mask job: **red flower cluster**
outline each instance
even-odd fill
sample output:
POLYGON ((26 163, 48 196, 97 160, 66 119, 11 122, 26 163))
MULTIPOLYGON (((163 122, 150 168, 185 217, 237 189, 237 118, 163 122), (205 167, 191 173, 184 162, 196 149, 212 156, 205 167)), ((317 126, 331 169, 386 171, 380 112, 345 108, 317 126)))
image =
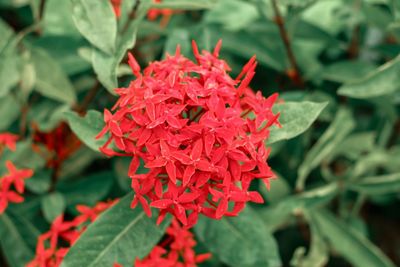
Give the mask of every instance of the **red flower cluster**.
MULTIPOLYGON (((0 177, 0 215, 4 212, 10 202, 17 203, 21 203, 24 199, 20 194, 24 193, 25 187, 25 179, 29 178, 33 175, 33 171, 29 169, 17 169, 15 165, 10 161, 7 160, 5 164, 7 169, 7 173, 0 177)), ((9 133, 2 133, 0 136, 0 153, 4 146, 11 150, 15 150, 16 146, 17 136, 9 133)))
POLYGON ((61 215, 54 220, 49 231, 39 236, 37 244, 35 257, 31 262, 27 264, 27 267, 55 267, 59 266, 69 249, 86 228, 88 224, 92 223, 97 217, 100 214, 111 206, 116 203, 117 200, 113 201, 107 202, 99 202, 96 206, 92 208, 82 205, 78 205, 77 209, 81 214, 71 221, 64 221, 63 215, 61 215), (60 244, 66 244, 69 246, 63 246, 60 244))
POLYGON ((268 186, 273 174, 266 161, 269 153, 265 146, 265 142, 269 134, 269 127, 277 122, 278 114, 274 114, 271 108, 277 97, 277 93, 265 99, 259 91, 256 95, 248 86, 255 73, 256 62, 254 57, 246 64, 237 78, 233 80, 227 73, 230 69, 226 62, 218 58, 221 42, 218 43, 213 53, 205 51, 200 54, 194 41, 193 46, 196 63, 181 55, 178 47, 175 56, 168 55, 165 60, 151 63, 142 73, 133 56, 129 54, 129 63, 137 79, 131 82, 128 88, 120 88, 115 91, 120 97, 113 108, 114 114, 107 110, 104 111, 105 126, 98 138, 110 131, 111 136, 100 150, 108 156, 127 156, 132 157, 129 174, 132 179, 132 187, 136 194, 132 203, 132 209, 140 202, 147 214, 151 216, 150 206, 160 209, 158 224, 162 221, 167 213, 171 213, 184 225, 189 227, 195 224, 200 213, 217 220, 224 216, 236 216, 245 206, 248 201, 263 203, 260 193, 249 190, 251 182, 255 179, 260 179, 268 186), (149 171, 147 174, 136 174, 141 157, 149 171))
MULTIPOLYGON (((156 246, 155 246, 148 256, 142 260, 136 259, 134 266, 137 267, 196 267, 198 262, 199 263, 203 262, 211 257, 210 253, 196 255, 194 248, 196 245, 193 234, 188 230, 182 227, 177 220, 173 220, 171 226, 166 230, 167 236, 156 246)), ((118 264, 115 264, 114 267, 122 267, 118 264)))

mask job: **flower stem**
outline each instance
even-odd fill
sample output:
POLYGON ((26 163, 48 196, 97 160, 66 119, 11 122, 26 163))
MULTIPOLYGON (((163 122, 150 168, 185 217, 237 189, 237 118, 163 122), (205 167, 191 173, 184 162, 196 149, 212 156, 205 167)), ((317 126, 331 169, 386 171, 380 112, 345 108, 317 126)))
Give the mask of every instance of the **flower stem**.
POLYGON ((277 25, 279 29, 280 35, 283 42, 288 59, 290 64, 290 68, 287 72, 288 76, 292 79, 295 84, 300 86, 304 86, 304 83, 300 73, 296 59, 292 49, 288 33, 287 32, 285 27, 284 20, 279 10, 276 0, 271 0, 271 1, 275 15, 275 22, 277 25))

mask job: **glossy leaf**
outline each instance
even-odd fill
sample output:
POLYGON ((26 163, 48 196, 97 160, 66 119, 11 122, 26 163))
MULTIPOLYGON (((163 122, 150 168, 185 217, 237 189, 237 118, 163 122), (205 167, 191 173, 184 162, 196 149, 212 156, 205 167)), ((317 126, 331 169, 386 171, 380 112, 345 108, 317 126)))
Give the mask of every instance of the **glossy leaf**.
POLYGON ((328 103, 316 103, 305 101, 303 102, 289 102, 278 104, 273 108, 274 112, 278 112, 281 114, 279 120, 282 126, 281 128, 275 127, 271 129, 270 136, 266 144, 271 144, 279 141, 286 140, 293 138, 301 134, 307 130, 318 117, 322 110, 326 107, 328 103))
POLYGON ((201 216, 197 224, 194 229, 198 237, 211 252, 223 262, 233 267, 280 266, 280 259, 276 243, 272 235, 266 230, 260 217, 250 207, 246 207, 246 209, 240 213, 239 217, 225 218, 225 217, 220 220, 214 220, 201 216))
POLYGON ((130 209, 130 203, 134 194, 128 194, 112 207, 108 210, 101 214, 99 218, 92 224, 87 229, 80 237, 69 251, 62 262, 61 267, 108 267, 113 265, 117 261, 124 266, 131 266, 136 257, 142 258, 148 254, 153 247, 161 238, 170 220, 165 220, 161 226, 157 226, 153 219, 148 218, 141 208, 130 209))

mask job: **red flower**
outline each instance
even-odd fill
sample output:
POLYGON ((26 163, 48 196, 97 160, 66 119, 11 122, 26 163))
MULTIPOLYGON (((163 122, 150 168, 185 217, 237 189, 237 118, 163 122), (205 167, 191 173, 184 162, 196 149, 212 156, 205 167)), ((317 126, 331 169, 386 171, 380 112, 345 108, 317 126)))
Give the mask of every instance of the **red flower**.
POLYGON ((96 219, 98 215, 111 206, 116 203, 117 200, 114 201, 97 203, 95 207, 91 208, 78 204, 77 209, 81 214, 71 221, 65 221, 62 214, 54 220, 49 231, 39 236, 37 244, 35 258, 27 264, 27 267, 56 267, 60 265, 64 257, 67 253, 70 247, 81 234, 85 231, 87 224, 92 222, 96 219), (67 244, 68 246, 62 248, 61 244, 67 244))
MULTIPOLYGON (((160 15, 162 17, 161 22, 161 26, 166 26, 168 23, 174 11, 170 9, 166 9, 152 8, 148 11, 147 16, 148 20, 153 21, 157 19, 160 15)), ((153 0, 154 3, 160 3, 163 1, 161 0, 153 0)))
MULTIPOLYGON (((198 263, 204 262, 211 257, 211 253, 198 254, 197 256, 194 248, 197 243, 194 238, 193 234, 188 230, 182 227, 177 220, 173 220, 166 232, 166 236, 162 239, 158 245, 154 247, 148 256, 141 260, 136 258, 134 265, 136 267, 196 267, 198 263)), ((113 267, 123 267, 119 264, 115 263, 113 267)))
POLYGON ((149 205, 160 210, 159 223, 167 213, 173 214, 180 222, 189 227, 196 223, 199 212, 216 220, 224 216, 236 216, 245 206, 248 201, 259 203, 263 201, 258 192, 249 190, 251 183, 254 179, 260 179, 268 186, 273 174, 266 161, 270 152, 265 146, 270 126, 279 124, 277 120, 279 114, 272 113, 272 106, 277 98, 277 93, 265 99, 260 92, 255 94, 248 86, 255 72, 256 63, 254 57, 245 65, 241 74, 235 80, 228 75, 229 67, 225 61, 218 58, 221 42, 219 42, 212 54, 204 50, 200 55, 196 43, 192 43, 197 64, 181 55, 178 48, 175 56, 168 55, 165 60, 153 62, 142 72, 134 57, 129 54, 129 63, 137 79, 131 82, 130 87, 116 89, 119 99, 112 109, 115 113, 105 110, 104 117, 106 125, 98 137, 110 132, 110 138, 100 149, 108 156, 124 156, 133 157, 128 175, 132 178, 132 187, 136 194, 132 203, 133 208, 140 202, 147 214, 152 214, 149 205), (145 174, 136 174, 140 157, 150 171, 145 174), (231 210, 229 203, 233 204, 231 210))
POLYGON ((1 150, 1 146, 3 146, 3 145, 9 148, 9 149, 14 151, 16 148, 16 141, 18 140, 18 136, 10 133, 0 133, 0 152, 1 150))
POLYGON ((24 180, 29 178, 33 175, 33 171, 30 169, 17 169, 14 164, 10 161, 6 161, 6 167, 9 173, 4 174, 0 179, 0 214, 4 212, 7 207, 9 202, 18 203, 23 202, 24 198, 20 194, 24 193, 25 186, 25 182, 24 180))

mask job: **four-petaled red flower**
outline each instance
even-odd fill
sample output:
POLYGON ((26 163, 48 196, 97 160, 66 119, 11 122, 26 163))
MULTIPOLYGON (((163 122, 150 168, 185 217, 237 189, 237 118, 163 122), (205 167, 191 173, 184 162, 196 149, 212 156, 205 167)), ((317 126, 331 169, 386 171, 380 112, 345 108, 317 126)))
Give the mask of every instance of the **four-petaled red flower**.
POLYGON ((279 115, 272 112, 272 106, 278 97, 276 93, 265 99, 260 92, 255 94, 248 86, 255 72, 256 62, 254 56, 244 67, 242 72, 235 80, 228 75, 230 68, 226 62, 218 58, 221 42, 218 43, 213 53, 204 51, 200 54, 196 45, 193 41, 193 47, 196 63, 181 55, 178 47, 175 56, 168 55, 165 60, 153 62, 141 72, 140 67, 133 56, 129 53, 129 63, 136 78, 128 87, 115 89, 119 97, 113 108, 113 113, 108 110, 104 111, 105 128, 99 133, 98 138, 110 131, 110 137, 101 149, 108 156, 125 156, 132 157, 129 173, 135 195, 132 204, 133 208, 140 202, 147 214, 151 215, 150 206, 160 209, 158 224, 162 221, 167 213, 172 213, 184 226, 191 227, 196 223, 199 213, 218 220, 224 216, 236 216, 245 206, 248 201, 260 203, 264 201, 258 192, 250 190, 251 181, 258 179, 268 185, 273 173, 267 163, 269 151, 265 146, 265 142, 269 135, 269 128, 273 125, 279 125, 277 120, 279 115), (145 174, 136 174, 139 164, 141 158, 149 171, 145 174))
POLYGON ((92 208, 82 205, 78 205, 77 210, 81 214, 71 221, 65 221, 63 215, 58 216, 53 222, 49 231, 39 236, 36 248, 36 254, 34 259, 25 266, 30 267, 58 267, 61 263, 64 257, 70 248, 81 234, 86 230, 87 225, 95 220, 99 214, 117 202, 117 200, 106 202, 99 202, 92 208))
POLYGON ((2 146, 6 146, 9 149, 13 151, 16 149, 16 143, 18 139, 18 136, 10 133, 0 133, 0 152, 2 146))
POLYGON ((0 179, 0 214, 4 212, 10 202, 19 203, 23 202, 24 198, 20 194, 24 193, 25 187, 25 179, 31 178, 33 174, 33 170, 29 169, 17 169, 14 164, 10 161, 6 161, 6 167, 9 173, 4 174, 0 179))

